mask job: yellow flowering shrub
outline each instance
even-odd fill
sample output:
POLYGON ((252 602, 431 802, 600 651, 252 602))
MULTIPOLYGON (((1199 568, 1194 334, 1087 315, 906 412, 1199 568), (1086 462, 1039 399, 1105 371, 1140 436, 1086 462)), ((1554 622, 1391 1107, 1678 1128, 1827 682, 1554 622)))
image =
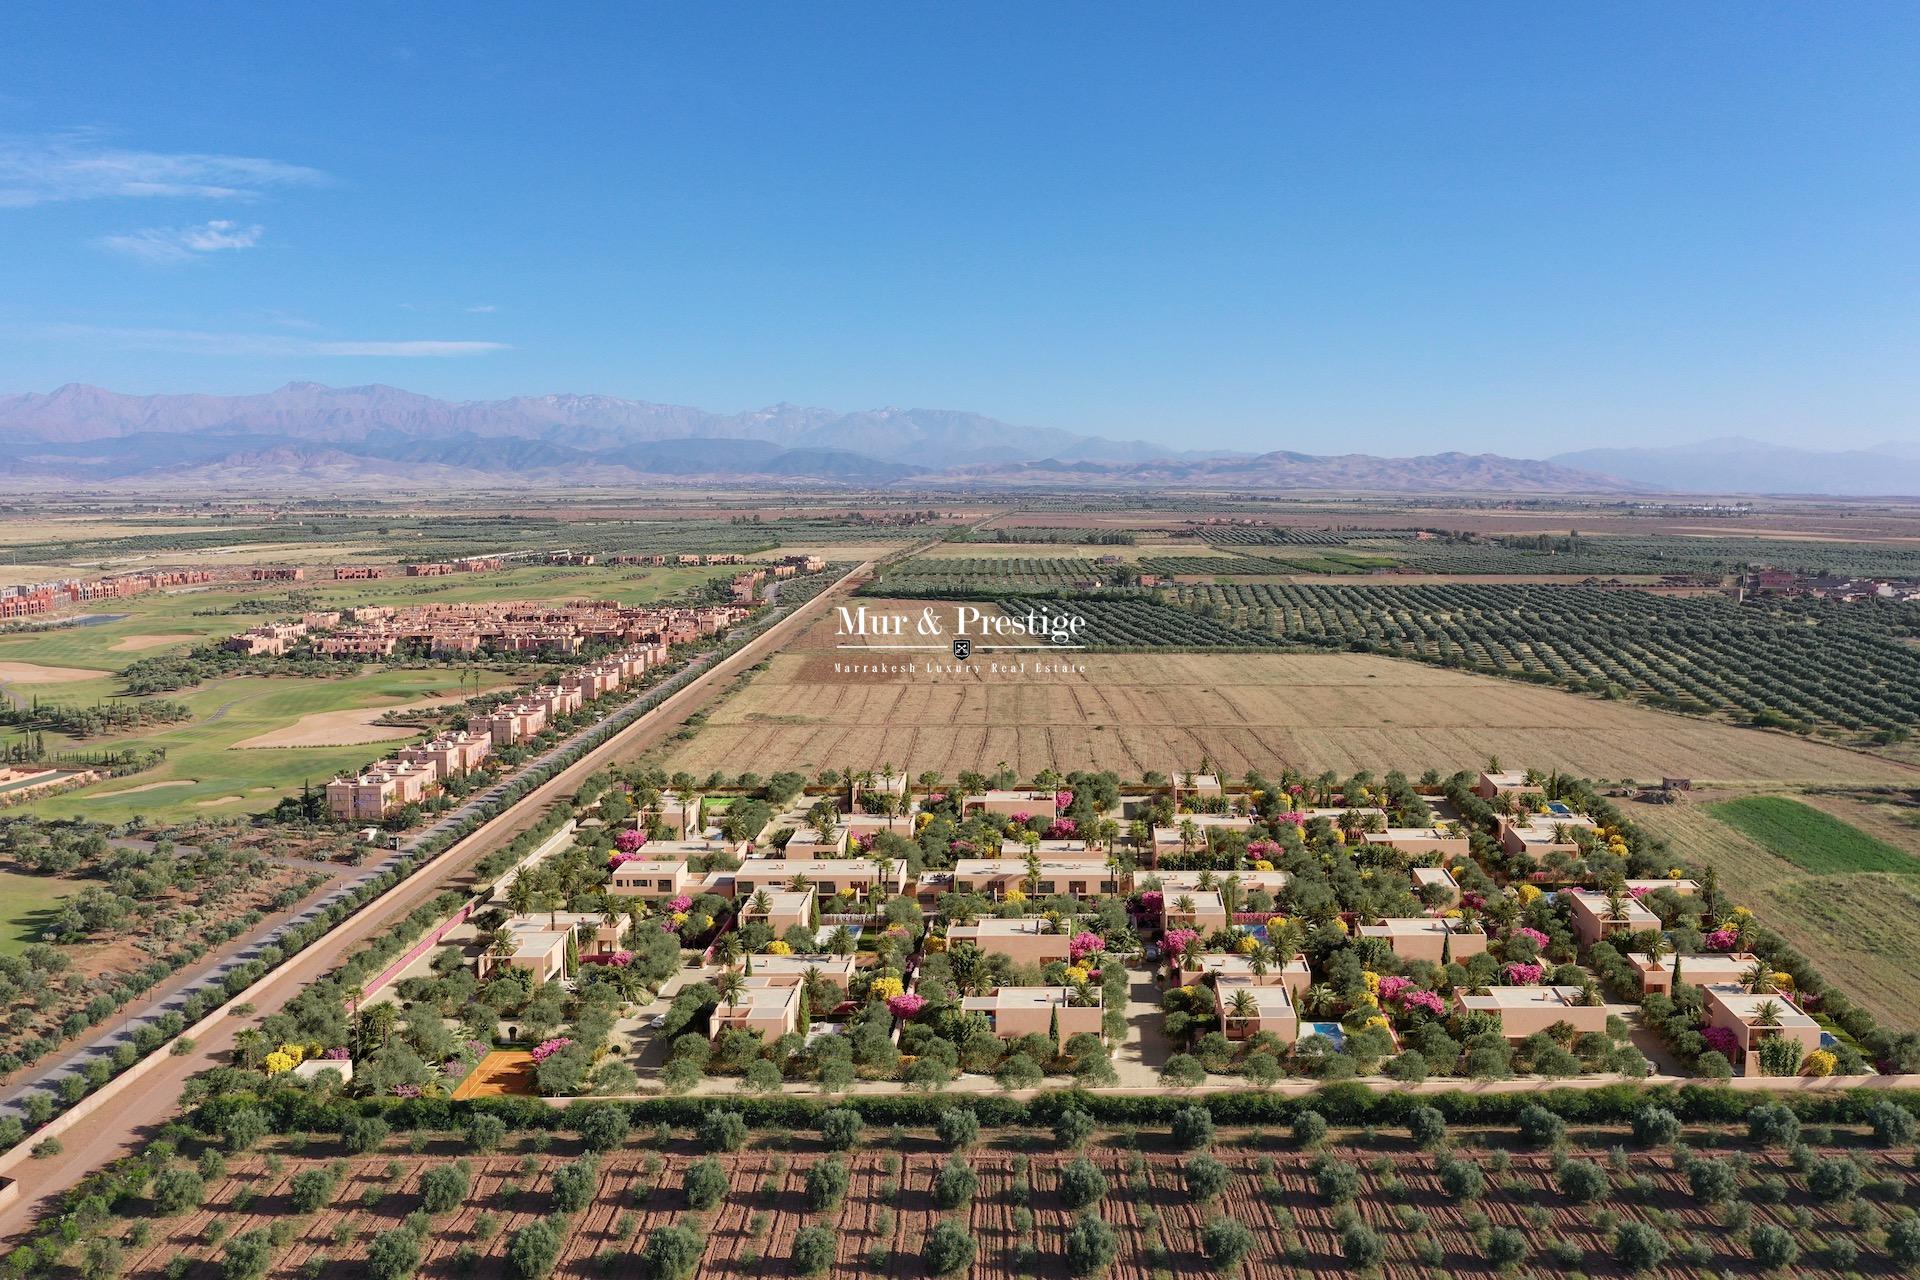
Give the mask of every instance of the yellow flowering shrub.
POLYGON ((1363 982, 1368 993, 1376 995, 1380 988, 1381 979, 1379 974, 1371 970, 1363 971, 1363 982))
POLYGON ((888 999, 903 993, 904 988, 901 980, 897 977, 888 975, 875 979, 871 984, 869 990, 870 996, 877 999, 888 999))
POLYGON ((264 1064, 267 1074, 271 1076, 291 1071, 296 1064, 293 1058, 283 1052, 275 1051, 266 1056, 264 1064))
POLYGON ((1259 948, 1259 940, 1250 934, 1240 936, 1235 944, 1235 948, 1238 953, 1244 955, 1250 955, 1259 948))
POLYGON ((1273 864, 1269 861, 1265 859, 1256 859, 1252 864, 1253 869, 1260 871, 1269 871, 1273 870, 1273 864))
POLYGON ((776 939, 769 943, 768 950, 769 954, 783 956, 792 954, 792 947, 783 940, 776 939))
POLYGON ((1065 972, 1069 982, 1075 984, 1084 983, 1090 980, 1090 970, 1083 965, 1074 965, 1067 968, 1065 972))
POLYGON ((1542 890, 1536 885, 1529 883, 1523 883, 1517 887, 1516 896, 1521 905, 1529 905, 1542 895, 1542 890))
POLYGON ((1801 1074, 1820 1077, 1831 1076, 1837 1065, 1837 1056, 1830 1051, 1823 1049, 1818 1049, 1808 1054, 1803 1061, 1801 1074))
POLYGON ((1020 904, 1026 902, 1026 894, 1020 888, 1013 888, 1006 891, 1004 895, 1004 901, 1013 904, 1020 904))
POLYGON ((307 1057, 304 1045, 285 1043, 278 1047, 279 1053, 289 1058, 292 1065, 297 1065, 307 1057))

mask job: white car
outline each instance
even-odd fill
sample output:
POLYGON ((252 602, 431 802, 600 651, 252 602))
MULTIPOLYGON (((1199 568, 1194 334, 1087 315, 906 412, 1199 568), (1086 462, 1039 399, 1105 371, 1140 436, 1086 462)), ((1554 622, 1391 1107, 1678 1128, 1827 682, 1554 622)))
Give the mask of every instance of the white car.
POLYGON ((655 1016, 648 1021, 647 1026, 649 1030, 658 1030, 664 1027, 667 1020, 667 1014, 661 1014, 655 1016))

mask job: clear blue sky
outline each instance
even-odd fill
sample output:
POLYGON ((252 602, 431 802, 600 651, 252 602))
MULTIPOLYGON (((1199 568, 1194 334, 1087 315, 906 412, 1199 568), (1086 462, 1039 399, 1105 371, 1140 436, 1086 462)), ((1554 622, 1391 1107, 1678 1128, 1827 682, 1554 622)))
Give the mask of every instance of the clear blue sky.
POLYGON ((1536 456, 1591 443, 1671 442, 1731 433, 1832 445, 1920 439, 1920 12, 1913 4, 1283 5, 1086 4, 82 5, 13 0, 0 11, 9 74, 0 85, 0 391, 44 390, 76 380, 128 391, 260 391, 289 380, 393 384, 460 399, 577 390, 735 410, 777 402, 967 408, 1010 420, 1185 445, 1406 453, 1456 448, 1536 456))

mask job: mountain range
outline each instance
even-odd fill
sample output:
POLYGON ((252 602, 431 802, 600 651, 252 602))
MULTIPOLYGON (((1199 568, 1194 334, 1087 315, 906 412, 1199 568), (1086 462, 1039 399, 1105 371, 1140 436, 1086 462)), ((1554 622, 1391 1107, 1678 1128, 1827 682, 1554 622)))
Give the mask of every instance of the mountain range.
POLYGON ((33 489, 55 482, 78 487, 203 491, 251 485, 290 489, 492 487, 510 479, 538 485, 750 482, 767 485, 1312 489, 1385 492, 1535 493, 1740 492, 1920 493, 1920 451, 1794 456, 1765 465, 1772 447, 1733 440, 1674 450, 1591 450, 1540 460, 1455 452, 1399 458, 1359 454, 1177 452, 1158 445, 1016 425, 965 411, 891 408, 850 412, 783 404, 736 414, 595 395, 560 394, 485 401, 448 401, 384 385, 339 388, 302 382, 251 395, 128 395, 74 383, 47 394, 0 395, 0 439, 5 445, 0 488, 33 489))

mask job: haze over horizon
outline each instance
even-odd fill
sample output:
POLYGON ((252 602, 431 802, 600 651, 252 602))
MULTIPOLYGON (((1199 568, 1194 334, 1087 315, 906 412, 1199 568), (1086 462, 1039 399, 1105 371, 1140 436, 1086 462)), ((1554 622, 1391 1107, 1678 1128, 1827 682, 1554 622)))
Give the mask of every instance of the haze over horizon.
POLYGON ((291 381, 393 385, 456 401, 575 391, 736 413, 785 402, 849 411, 889 406, 971 411, 1010 423, 1193 449, 1416 455, 1455 450, 1537 458, 1599 446, 1660 446, 1735 435, 1825 449, 1918 440, 1920 306, 1918 12, 1889 3, 1815 12, 1708 4, 1671 11, 1501 5, 1445 14, 1394 4, 1322 13, 1232 5, 1179 13, 1149 6, 740 8, 723 12, 584 10, 563 26, 493 5, 444 16, 355 4, 308 14, 232 7, 193 25, 161 10, 85 11, 30 1, 0 15, 0 39, 27 51, 0 105, 0 394, 84 383, 126 393, 261 393, 291 381))

